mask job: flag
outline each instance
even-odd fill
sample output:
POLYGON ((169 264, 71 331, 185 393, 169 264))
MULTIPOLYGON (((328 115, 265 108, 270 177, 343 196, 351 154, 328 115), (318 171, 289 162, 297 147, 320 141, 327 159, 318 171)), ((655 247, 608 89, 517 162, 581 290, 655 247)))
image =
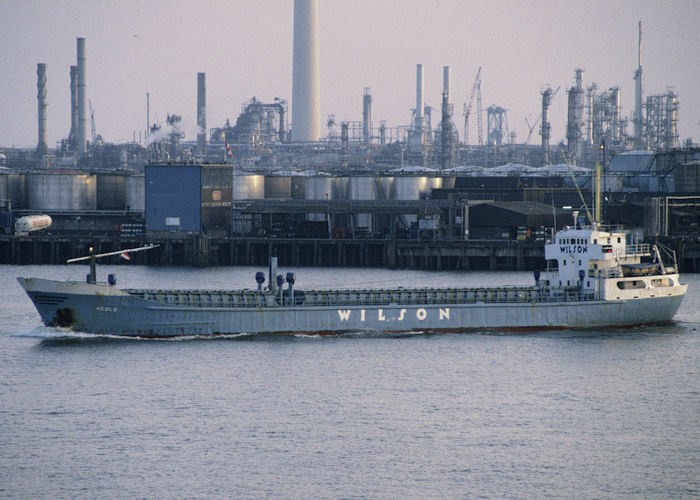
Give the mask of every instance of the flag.
POLYGON ((122 252, 121 254, 120 252, 120 257, 125 259, 126 260, 131 260, 131 259, 130 255, 126 252, 122 252))
POLYGON ((228 157, 228 158, 232 158, 232 154, 231 150, 227 141, 226 140, 225 144, 228 157))

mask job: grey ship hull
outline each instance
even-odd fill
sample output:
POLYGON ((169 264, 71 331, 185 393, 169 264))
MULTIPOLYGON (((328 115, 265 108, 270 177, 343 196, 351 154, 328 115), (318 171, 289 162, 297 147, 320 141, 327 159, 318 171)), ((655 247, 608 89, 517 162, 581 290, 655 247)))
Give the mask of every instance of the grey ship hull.
MULTIPOLYGON (((53 326, 69 326, 75 330, 88 333, 140 337, 164 337, 245 333, 252 334, 336 334, 344 332, 453 332, 474 329, 529 330, 629 326, 669 322, 680 306, 684 293, 631 300, 579 300, 563 301, 535 300, 537 290, 533 288, 510 289, 514 298, 510 301, 489 303, 477 300, 459 303, 459 293, 442 303, 433 299, 428 303, 342 304, 316 305, 308 303, 300 305, 277 305, 275 295, 260 293, 256 296, 264 301, 254 305, 225 306, 220 304, 167 304, 160 300, 153 300, 143 291, 128 291, 101 284, 17 278, 35 305, 45 325, 53 326)), ((210 300, 222 291, 198 291, 189 294, 210 300)))

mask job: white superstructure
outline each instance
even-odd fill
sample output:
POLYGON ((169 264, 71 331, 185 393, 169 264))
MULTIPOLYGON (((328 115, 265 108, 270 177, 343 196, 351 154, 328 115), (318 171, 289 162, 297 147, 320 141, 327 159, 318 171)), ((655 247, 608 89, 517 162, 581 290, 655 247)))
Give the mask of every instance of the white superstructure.
POLYGON ((628 245, 626 233, 619 227, 594 225, 568 227, 558 232, 545 246, 545 257, 548 261, 557 260, 557 270, 546 273, 544 284, 555 294, 564 289, 578 289, 582 298, 588 298, 596 300, 629 300, 680 295, 685 295, 687 285, 680 285, 676 262, 671 265, 664 265, 657 245, 637 244, 628 245))

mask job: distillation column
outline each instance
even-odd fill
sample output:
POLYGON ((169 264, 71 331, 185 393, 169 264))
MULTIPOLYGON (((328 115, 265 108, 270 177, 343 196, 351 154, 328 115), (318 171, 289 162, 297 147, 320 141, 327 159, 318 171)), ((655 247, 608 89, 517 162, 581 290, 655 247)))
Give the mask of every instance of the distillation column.
POLYGON ((644 140, 642 134, 643 118, 642 114, 643 96, 643 72, 641 62, 641 52, 642 30, 641 20, 639 22, 638 47, 638 67, 634 74, 635 86, 635 104, 633 122, 634 146, 639 149, 644 148, 644 140))
POLYGON ((73 65, 70 68, 70 81, 71 103, 71 126, 68 137, 69 148, 71 152, 75 152, 77 148, 78 118, 78 96, 77 85, 78 75, 77 66, 73 65))
POLYGON ((541 145, 544 165, 550 165, 549 152, 549 143, 551 128, 548 118, 548 110, 550 105, 553 92, 551 88, 546 88, 542 93, 542 106, 541 131, 540 131, 542 140, 541 145))

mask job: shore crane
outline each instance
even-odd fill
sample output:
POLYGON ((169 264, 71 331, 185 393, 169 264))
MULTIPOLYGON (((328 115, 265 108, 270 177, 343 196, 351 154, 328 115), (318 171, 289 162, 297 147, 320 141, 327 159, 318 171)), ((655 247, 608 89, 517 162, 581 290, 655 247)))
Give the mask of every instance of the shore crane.
POLYGON ((478 127, 479 145, 483 144, 482 124, 481 117, 481 110, 480 73, 482 68, 479 67, 474 81, 468 103, 464 104, 463 114, 465 119, 464 122, 464 141, 465 145, 469 145, 468 128, 468 124, 472 106, 475 95, 478 93, 478 127))

